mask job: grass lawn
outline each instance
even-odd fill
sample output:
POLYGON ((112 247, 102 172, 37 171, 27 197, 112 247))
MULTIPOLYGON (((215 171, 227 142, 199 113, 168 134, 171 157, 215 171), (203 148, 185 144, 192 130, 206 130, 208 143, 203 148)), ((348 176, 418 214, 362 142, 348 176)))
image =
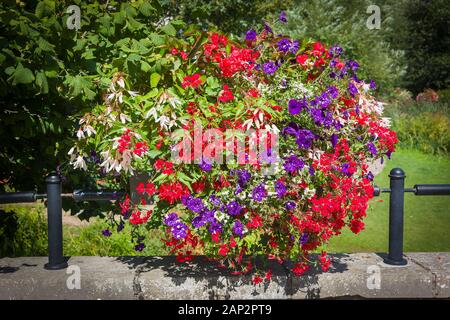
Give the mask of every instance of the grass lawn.
MULTIPOLYGON (((450 196, 416 196, 411 193, 405 193, 405 217, 404 248, 405 252, 420 251, 450 251, 450 196)), ((384 194, 373 199, 365 220, 366 226, 365 230, 356 235, 347 230, 339 236, 332 239, 326 249, 330 252, 386 252, 388 247, 389 194, 384 194)), ((394 153, 391 160, 387 160, 385 168, 375 179, 376 186, 389 187, 389 180, 388 173, 392 168, 401 167, 406 173, 405 187, 411 187, 415 184, 440 184, 445 183, 450 184, 450 158, 427 155, 419 151, 402 149, 394 153)))

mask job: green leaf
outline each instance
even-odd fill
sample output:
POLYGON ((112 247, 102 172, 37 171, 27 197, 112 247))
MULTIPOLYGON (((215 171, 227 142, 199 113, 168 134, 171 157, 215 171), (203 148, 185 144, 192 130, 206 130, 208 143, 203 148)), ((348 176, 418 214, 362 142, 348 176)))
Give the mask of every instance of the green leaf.
POLYGON ((157 86, 161 78, 161 75, 157 73, 153 73, 152 72, 150 81, 151 83, 151 87, 154 88, 157 86))
POLYGON ((151 33, 150 36, 150 38, 154 45, 158 46, 166 44, 165 43, 165 37, 156 33, 151 33))
POLYGON ((148 72, 151 68, 150 64, 143 60, 141 62, 141 70, 145 72, 148 72))
POLYGON ((11 77, 13 86, 14 85, 19 84, 28 84, 34 81, 35 79, 33 72, 29 69, 28 68, 24 68, 22 64, 20 62, 11 77))
POLYGON ((47 79, 44 72, 41 71, 36 74, 36 85, 40 88, 40 92, 45 94, 48 93, 48 84, 47 79))
POLYGON ((174 36, 176 35, 176 30, 171 23, 166 24, 165 26, 161 27, 161 30, 168 35, 173 37, 174 36))
POLYGON ((143 15, 147 17, 151 15, 156 10, 149 2, 145 1, 141 3, 138 8, 139 12, 143 14, 143 15))

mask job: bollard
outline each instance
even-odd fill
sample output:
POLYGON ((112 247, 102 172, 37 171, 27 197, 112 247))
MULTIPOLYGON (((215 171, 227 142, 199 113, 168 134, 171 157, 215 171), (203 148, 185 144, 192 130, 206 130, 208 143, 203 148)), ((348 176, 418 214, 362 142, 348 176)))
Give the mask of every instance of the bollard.
POLYGON ((389 175, 390 179, 390 196, 389 219, 389 250, 388 257, 383 261, 387 264, 392 265, 406 265, 407 261, 403 257, 403 240, 404 218, 404 186, 405 174, 403 170, 399 168, 395 168, 391 170, 389 175))
POLYGON ((66 268, 68 266, 67 262, 63 256, 62 227, 62 209, 61 186, 61 179, 55 172, 46 177, 47 191, 47 204, 48 226, 48 246, 49 262, 45 265, 45 269, 52 270, 57 270, 66 268))

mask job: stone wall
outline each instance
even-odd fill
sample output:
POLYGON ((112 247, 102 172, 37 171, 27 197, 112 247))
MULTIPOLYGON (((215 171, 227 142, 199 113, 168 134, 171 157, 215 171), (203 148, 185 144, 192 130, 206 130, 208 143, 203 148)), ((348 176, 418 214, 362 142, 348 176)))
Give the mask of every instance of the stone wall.
POLYGON ((274 299, 357 298, 450 298, 450 253, 412 253, 404 254, 409 264, 405 266, 391 266, 384 264, 382 255, 371 253, 333 254, 333 267, 326 273, 316 270, 311 270, 301 277, 293 277, 289 270, 289 266, 272 263, 273 277, 271 283, 262 283, 256 286, 251 283, 251 276, 231 276, 228 271, 218 269, 209 263, 205 262, 203 257, 199 257, 190 265, 179 265, 173 257, 69 257, 69 269, 50 271, 43 269, 47 257, 0 258, 0 299, 274 299))

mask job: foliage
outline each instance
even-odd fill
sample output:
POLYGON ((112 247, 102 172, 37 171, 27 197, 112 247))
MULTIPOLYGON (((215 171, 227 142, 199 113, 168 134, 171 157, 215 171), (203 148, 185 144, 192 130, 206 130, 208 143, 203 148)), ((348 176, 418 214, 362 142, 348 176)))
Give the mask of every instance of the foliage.
POLYGON ((404 147, 415 148, 424 152, 434 154, 441 154, 445 155, 450 153, 450 111, 447 104, 441 103, 420 102, 422 103, 413 102, 404 106, 400 104, 395 104, 389 105, 386 109, 388 113, 392 118, 392 126, 396 130, 399 140, 400 145, 404 147))
POLYGON ((46 218, 43 211, 39 208, 28 206, 7 206, 0 211, 0 257, 11 256, 11 257, 20 256, 43 256, 47 255, 47 227, 46 218))
POLYGON ((393 88, 401 78, 404 71, 401 48, 394 48, 389 40, 389 36, 395 26, 395 11, 391 1, 379 1, 375 3, 381 7, 381 20, 380 29, 370 29, 366 26, 366 22, 370 15, 366 11, 369 5, 374 5, 373 1, 362 1, 318 0, 309 1, 305 0, 299 0, 296 5, 287 10, 289 21, 283 31, 294 38, 314 38, 327 43, 335 43, 345 48, 348 56, 360 62, 361 66, 360 75, 365 78, 371 77, 379 86, 381 92, 385 93, 393 88))
MULTIPOLYGON (((42 185, 43 177, 47 171, 62 170, 71 141, 77 112, 84 113, 101 100, 101 92, 110 85, 111 75, 120 69, 132 75, 135 81, 145 83, 149 81, 151 73, 161 65, 161 61, 147 61, 142 58, 142 54, 154 49, 161 41, 162 34, 174 32, 170 24, 159 30, 156 24, 160 20, 159 3, 155 1, 137 1, 120 3, 116 1, 108 1, 109 6, 95 1, 59 1, 45 0, 28 2, 4 1, 0 4, 1 35, 0 40, 0 102, 2 114, 0 118, 0 134, 3 140, 0 149, 0 175, 3 187, 6 183, 20 190, 33 189, 42 185), (69 30, 66 25, 69 15, 66 11, 67 7, 74 4, 79 5, 82 17, 80 30, 69 30)), ((92 185, 99 177, 88 178, 71 175, 67 184, 68 188, 92 185)))
MULTIPOLYGON (((120 71, 115 74, 102 102, 81 118, 77 135, 79 140, 69 152, 73 167, 97 174, 102 171, 107 179, 115 179, 119 174, 124 182, 136 173, 145 172, 150 177, 140 182, 136 190, 142 197, 133 203, 128 196, 119 204, 116 217, 110 217, 115 229, 126 223, 160 229, 165 232, 165 243, 181 262, 192 260, 192 255, 201 252, 234 268, 237 273, 248 272, 252 261, 243 262, 243 254, 263 254, 281 261, 289 258, 296 261, 294 272, 299 275, 308 269, 311 262, 308 253, 319 248, 346 226, 356 233, 362 230, 367 203, 372 196, 371 173, 367 171, 367 161, 393 153, 397 137, 380 118, 382 107, 369 93, 376 87, 374 82, 367 83, 357 78, 358 62, 348 59, 339 46, 328 47, 310 39, 296 40, 281 35, 265 22, 261 27, 249 30, 244 40, 234 41, 219 33, 201 31, 180 25, 182 32, 173 30, 162 37, 158 47, 143 54, 142 59, 159 61, 162 65, 151 73, 150 83, 136 82, 132 75, 120 71), (268 146, 268 152, 258 156, 250 146, 259 143, 268 146), (224 139, 233 141, 226 151, 234 160, 223 163, 224 139), (192 141, 203 149, 195 156, 184 147, 192 141), (214 142, 198 131, 198 127, 215 130, 214 142), (279 145, 274 142, 281 130, 279 145)), ((330 265, 330 260, 323 251, 316 263, 326 271, 330 265)), ((141 235, 136 235, 136 251, 145 248, 141 235)), ((283 12, 278 19, 277 25, 287 21, 283 12)))
POLYGON ((405 0, 398 1, 395 7, 396 17, 396 25, 391 36, 391 43, 397 48, 404 51, 407 68, 404 78, 404 85, 415 94, 420 92, 427 88, 440 89, 445 89, 450 87, 450 77, 448 65, 450 64, 450 37, 449 28, 450 2, 445 0, 421 1, 423 0, 405 0))

